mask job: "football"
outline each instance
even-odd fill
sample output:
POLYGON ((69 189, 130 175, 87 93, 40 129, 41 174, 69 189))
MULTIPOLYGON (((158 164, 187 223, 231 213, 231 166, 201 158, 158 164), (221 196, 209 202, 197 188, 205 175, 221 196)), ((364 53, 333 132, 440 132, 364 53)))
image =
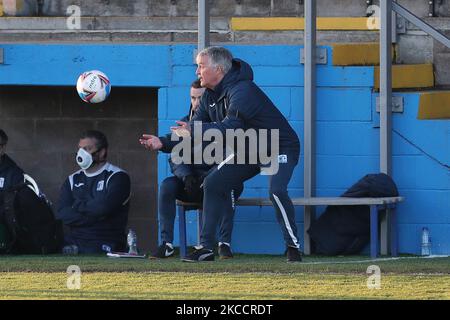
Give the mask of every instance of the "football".
POLYGON ((88 71, 81 74, 78 79, 76 88, 79 95, 82 100, 88 103, 99 103, 104 101, 109 95, 111 91, 111 86, 109 78, 102 72, 97 70, 91 70, 93 71, 88 71))

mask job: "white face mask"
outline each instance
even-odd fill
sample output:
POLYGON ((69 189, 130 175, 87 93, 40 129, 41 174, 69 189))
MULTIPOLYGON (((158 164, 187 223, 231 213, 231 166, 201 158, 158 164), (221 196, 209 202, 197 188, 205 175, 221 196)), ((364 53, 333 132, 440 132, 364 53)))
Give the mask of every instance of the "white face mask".
POLYGON ((94 161, 92 155, 84 149, 80 148, 76 156, 76 160, 77 164, 82 168, 80 169, 86 170, 90 167, 91 167, 94 161))

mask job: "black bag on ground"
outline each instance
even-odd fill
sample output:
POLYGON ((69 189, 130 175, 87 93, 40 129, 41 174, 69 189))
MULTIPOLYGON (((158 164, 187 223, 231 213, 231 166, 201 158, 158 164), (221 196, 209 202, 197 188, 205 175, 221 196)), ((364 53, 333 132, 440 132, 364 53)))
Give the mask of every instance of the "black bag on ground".
MULTIPOLYGON (((308 232, 315 246, 316 253, 327 255, 340 255, 357 254, 369 243, 370 237, 370 209, 366 204, 361 206, 327 206, 326 210, 317 220, 312 222, 308 232)), ((366 197, 393 197, 399 195, 397 188, 393 180, 386 174, 381 173, 379 174, 368 174, 361 179, 340 196, 357 198, 366 197)))
POLYGON ((61 222, 55 219, 51 206, 45 197, 39 193, 36 185, 33 180, 34 185, 28 182, 17 186, 11 189, 2 192, 2 197, 0 213, 0 221, 7 229, 9 240, 4 253, 13 254, 48 254, 60 252, 62 247, 63 237, 62 226, 61 222))

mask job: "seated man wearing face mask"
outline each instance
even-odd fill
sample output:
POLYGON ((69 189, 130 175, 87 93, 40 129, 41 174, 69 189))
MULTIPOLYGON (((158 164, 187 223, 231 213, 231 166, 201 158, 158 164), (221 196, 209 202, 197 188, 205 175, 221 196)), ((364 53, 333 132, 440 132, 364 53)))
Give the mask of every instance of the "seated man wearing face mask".
POLYGON ((79 150, 76 156, 76 161, 81 169, 67 178, 62 187, 57 210, 57 218, 62 220, 67 230, 65 237, 65 245, 76 248, 75 252, 87 254, 114 251, 123 251, 126 246, 126 229, 128 217, 130 193, 130 179, 128 174, 121 169, 107 162, 108 143, 104 134, 98 131, 90 130, 82 134, 78 146, 79 150))

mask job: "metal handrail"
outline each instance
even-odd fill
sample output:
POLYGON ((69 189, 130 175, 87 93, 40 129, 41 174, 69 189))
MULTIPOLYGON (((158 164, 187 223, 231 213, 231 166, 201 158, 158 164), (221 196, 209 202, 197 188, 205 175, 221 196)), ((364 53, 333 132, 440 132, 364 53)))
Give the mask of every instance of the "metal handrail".
POLYGON ((392 2, 392 10, 403 17, 407 20, 438 41, 450 49, 450 39, 433 27, 424 21, 402 6, 395 2, 392 2))
POLYGON ((430 25, 396 2, 392 0, 385 0, 380 2, 381 10, 380 47, 380 171, 390 175, 391 173, 391 127, 392 83, 392 58, 391 54, 392 36, 392 25, 391 21, 393 12, 397 13, 445 46, 450 48, 450 39, 430 25))

